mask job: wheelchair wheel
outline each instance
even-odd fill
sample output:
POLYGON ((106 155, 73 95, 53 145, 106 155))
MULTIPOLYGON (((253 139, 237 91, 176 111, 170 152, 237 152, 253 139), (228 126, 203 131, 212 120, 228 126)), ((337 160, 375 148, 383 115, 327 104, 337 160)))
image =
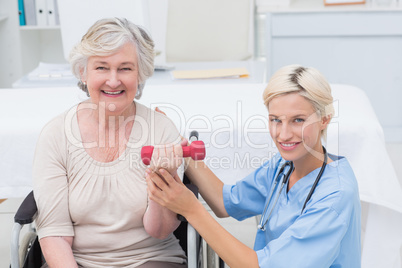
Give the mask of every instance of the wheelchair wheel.
POLYGON ((38 235, 34 232, 28 232, 23 238, 21 241, 19 249, 19 259, 20 267, 23 267, 24 263, 28 253, 32 246, 37 236, 38 235))

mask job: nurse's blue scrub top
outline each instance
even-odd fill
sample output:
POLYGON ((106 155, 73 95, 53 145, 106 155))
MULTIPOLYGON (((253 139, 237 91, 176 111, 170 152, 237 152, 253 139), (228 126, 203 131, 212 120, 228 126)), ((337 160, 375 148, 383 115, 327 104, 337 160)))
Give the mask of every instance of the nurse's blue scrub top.
MULTIPOLYGON (((306 267, 310 268, 329 267, 346 267, 357 268, 361 267, 361 209, 357 182, 353 172, 346 158, 329 155, 333 161, 327 165, 314 193, 301 215, 302 208, 309 192, 321 168, 315 170, 295 183, 288 193, 286 184, 283 189, 278 201, 268 222, 265 227, 265 231, 258 230, 256 237, 254 248, 257 254, 260 267, 293 267, 306 267)), ((275 179, 280 168, 285 161, 277 154, 261 167, 234 185, 224 185, 223 192, 224 205, 229 215, 239 220, 262 214, 275 179)), ((265 213, 267 217, 278 194, 280 187, 277 186, 265 213)))

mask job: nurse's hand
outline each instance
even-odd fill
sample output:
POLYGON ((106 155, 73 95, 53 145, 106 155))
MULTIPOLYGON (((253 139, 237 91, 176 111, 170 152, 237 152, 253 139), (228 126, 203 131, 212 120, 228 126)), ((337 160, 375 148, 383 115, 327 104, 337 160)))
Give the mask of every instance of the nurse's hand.
POLYGON ((176 173, 173 177, 167 170, 163 169, 158 170, 159 175, 150 169, 146 169, 146 178, 148 186, 148 194, 150 199, 165 207, 178 214, 180 214, 186 217, 195 210, 194 209, 199 203, 193 192, 186 187, 181 181, 176 173))
POLYGON ((155 111, 160 113, 166 116, 166 113, 159 109, 159 107, 157 107, 156 106, 155 111))

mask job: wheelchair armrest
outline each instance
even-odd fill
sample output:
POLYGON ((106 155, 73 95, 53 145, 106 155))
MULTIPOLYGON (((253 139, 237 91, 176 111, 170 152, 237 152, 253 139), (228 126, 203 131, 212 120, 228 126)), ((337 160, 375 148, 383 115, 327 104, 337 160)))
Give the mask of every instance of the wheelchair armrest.
POLYGON ((14 217, 14 222, 18 223, 22 225, 32 223, 34 219, 34 217, 37 211, 37 208, 33 193, 33 191, 31 191, 24 200, 20 206, 14 217))
POLYGON ((197 198, 198 198, 198 187, 196 185, 192 184, 186 184, 186 187, 192 191, 197 198))

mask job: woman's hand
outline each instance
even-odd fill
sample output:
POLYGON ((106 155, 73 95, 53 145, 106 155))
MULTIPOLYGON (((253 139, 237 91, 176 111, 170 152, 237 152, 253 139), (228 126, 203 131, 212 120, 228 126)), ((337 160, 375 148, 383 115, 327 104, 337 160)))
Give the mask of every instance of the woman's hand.
POLYGON ((148 186, 148 194, 151 200, 152 200, 176 213, 183 215, 185 217, 189 216, 192 212, 194 207, 198 204, 200 204, 194 193, 189 190, 181 181, 176 173, 173 177, 167 170, 161 169, 157 170, 160 175, 150 169, 146 169, 146 178, 148 186))
MULTIPOLYGON (((167 169, 170 174, 176 174, 177 169, 183 162, 183 155, 182 146, 188 145, 188 141, 185 138, 181 137, 181 145, 175 145, 171 144, 167 145, 155 146, 154 149, 151 160, 150 168, 157 173, 160 168, 167 169)), ((156 106, 155 111, 162 114, 166 116, 166 114, 156 106)))
POLYGON ((182 146, 179 144, 174 145, 172 144, 165 145, 155 146, 153 151, 151 160, 150 167, 154 172, 158 172, 158 170, 162 168, 167 170, 170 173, 174 175, 177 174, 177 170, 179 166, 183 163, 183 155, 182 146))

